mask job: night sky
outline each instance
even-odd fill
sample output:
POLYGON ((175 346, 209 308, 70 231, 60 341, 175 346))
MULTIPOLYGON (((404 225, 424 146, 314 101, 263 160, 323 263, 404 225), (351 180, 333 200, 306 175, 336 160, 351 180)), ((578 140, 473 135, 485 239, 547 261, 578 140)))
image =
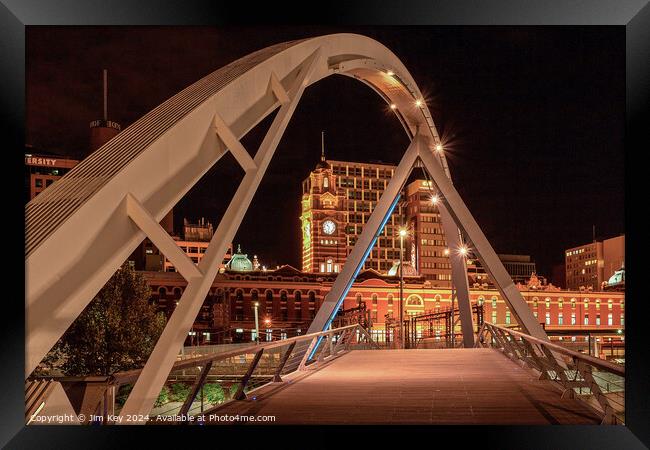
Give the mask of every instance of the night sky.
MULTIPOLYGON (((248 53, 282 41, 337 32, 355 32, 375 38, 393 51, 410 71, 425 96, 439 132, 448 143, 446 152, 455 186, 497 252, 531 254, 541 273, 550 277, 552 265, 564 263, 564 249, 591 241, 593 224, 600 239, 624 232, 624 178, 625 32, 623 27, 309 27, 202 28, 132 27, 27 27, 27 144, 54 153, 78 158, 88 152, 89 122, 102 117, 102 68, 109 69, 108 117, 124 128, 171 96, 203 76, 248 53)), ((306 90, 235 240, 248 255, 257 254, 266 265, 288 263, 300 268, 299 216, 301 183, 320 158, 320 130, 326 131, 326 155, 332 159, 397 163, 409 143, 400 124, 377 95, 361 83, 343 76, 332 76, 306 90)), ((196 220, 202 216, 216 224, 243 175, 231 156, 225 156, 174 209, 177 230, 185 217, 196 220)), ((242 140, 253 153, 271 119, 265 121, 242 140)))

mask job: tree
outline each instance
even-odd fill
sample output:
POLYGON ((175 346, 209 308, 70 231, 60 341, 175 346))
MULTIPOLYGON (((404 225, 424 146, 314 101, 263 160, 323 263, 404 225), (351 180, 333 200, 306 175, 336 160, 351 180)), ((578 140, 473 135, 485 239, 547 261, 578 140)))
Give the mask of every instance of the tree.
POLYGON ((109 375, 122 371, 143 367, 166 323, 164 313, 156 311, 155 305, 148 304, 151 292, 143 276, 133 270, 126 262, 111 278, 73 323, 50 353, 46 359, 51 367, 54 360, 63 373, 70 376, 109 375))

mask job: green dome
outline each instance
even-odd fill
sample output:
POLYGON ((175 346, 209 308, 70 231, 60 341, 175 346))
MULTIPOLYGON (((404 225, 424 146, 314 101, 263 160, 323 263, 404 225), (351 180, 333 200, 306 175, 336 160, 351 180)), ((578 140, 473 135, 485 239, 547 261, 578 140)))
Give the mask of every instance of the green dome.
POLYGON ((248 259, 246 254, 242 254, 240 245, 238 245, 237 253, 233 255, 231 259, 227 264, 227 268, 231 271, 243 272, 252 271, 253 267, 252 262, 248 259))

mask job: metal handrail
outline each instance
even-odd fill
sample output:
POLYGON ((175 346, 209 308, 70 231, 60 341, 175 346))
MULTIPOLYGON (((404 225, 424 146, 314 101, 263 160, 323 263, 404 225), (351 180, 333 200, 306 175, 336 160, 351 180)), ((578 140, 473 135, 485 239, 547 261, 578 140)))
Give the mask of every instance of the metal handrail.
POLYGON ((561 354, 584 361, 590 365, 606 371, 611 372, 622 377, 625 376, 625 367, 617 364, 588 355, 568 349, 560 345, 554 343, 548 340, 541 339, 518 331, 492 324, 484 323, 484 328, 487 324, 492 327, 508 333, 514 336, 522 338, 539 345, 543 345, 549 349, 561 354))
POLYGON ((491 345, 503 351, 504 355, 516 362, 520 362, 539 372, 541 380, 547 380, 557 383, 562 389, 562 397, 568 396, 580 400, 602 418, 601 424, 623 423, 624 419, 624 380, 625 370, 622 366, 571 350, 546 340, 534 337, 518 331, 485 322, 479 331, 476 347, 491 345), (600 376, 593 368, 623 378, 623 383, 619 384, 600 376), (486 342, 484 336, 487 331, 491 334, 491 342, 486 342), (604 392, 597 379, 605 382, 607 387, 604 392), (611 384, 622 389, 617 392, 610 389, 611 384), (583 387, 588 390, 586 395, 575 395, 582 394, 583 387), (561 355, 569 358, 563 362, 561 355))
MULTIPOLYGON (((245 354, 256 354, 262 351, 299 343, 300 342, 314 341, 323 336, 331 336, 336 334, 340 334, 353 329, 359 329, 366 337, 369 343, 377 348, 380 348, 372 339, 365 329, 358 324, 349 325, 329 330, 297 336, 282 340, 265 343, 255 344, 226 352, 212 354, 179 360, 175 362, 170 373, 176 370, 180 370, 194 367, 201 366, 245 354)), ((142 370, 143 369, 135 369, 127 371, 119 372, 112 375, 111 383, 120 385, 136 381, 142 370)))

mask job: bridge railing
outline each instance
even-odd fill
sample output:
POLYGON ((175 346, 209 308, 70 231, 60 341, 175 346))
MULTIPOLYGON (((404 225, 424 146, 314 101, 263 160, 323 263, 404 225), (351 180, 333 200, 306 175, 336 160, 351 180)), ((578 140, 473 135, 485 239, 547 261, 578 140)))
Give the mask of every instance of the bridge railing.
POLYGON ((611 424, 624 423, 625 401, 625 370, 623 366, 570 350, 552 342, 534 337, 521 332, 485 322, 479 331, 476 347, 492 347, 500 350, 511 359, 540 373, 539 378, 549 380, 561 388, 563 398, 575 398, 583 401, 602 418, 602 424, 611 424), (565 367, 560 366, 563 362, 565 367))
MULTIPOLYGON (((183 357, 176 361, 163 389, 150 413, 150 417, 200 414, 231 400, 244 400, 250 395, 250 391, 273 382, 282 382, 282 377, 300 370, 307 370, 313 366, 332 359, 354 348, 379 348, 365 329, 357 323, 329 330, 281 340, 250 345, 220 352, 208 352, 195 357, 183 357)), ((138 369, 114 374, 114 385, 120 398, 120 387, 127 388, 136 381, 142 370, 138 369)), ((119 403, 114 411, 119 414, 119 403)))

